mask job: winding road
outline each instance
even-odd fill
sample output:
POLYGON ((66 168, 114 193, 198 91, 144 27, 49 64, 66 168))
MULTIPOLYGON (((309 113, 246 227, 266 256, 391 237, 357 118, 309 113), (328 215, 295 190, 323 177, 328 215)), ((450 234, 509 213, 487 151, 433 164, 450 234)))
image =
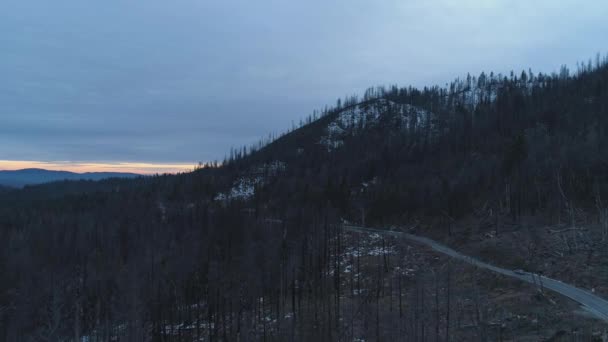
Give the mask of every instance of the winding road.
POLYGON ((544 288, 552 290, 573 300, 581 304, 584 309, 603 321, 608 322, 608 301, 600 297, 589 291, 575 287, 554 279, 546 277, 533 273, 516 270, 517 271, 502 268, 489 264, 458 252, 450 248, 431 239, 403 232, 379 229, 367 228, 349 225, 343 225, 344 229, 349 231, 374 233, 405 238, 430 247, 434 250, 438 252, 463 261, 478 267, 490 270, 497 273, 524 281, 539 286, 541 283, 544 288))

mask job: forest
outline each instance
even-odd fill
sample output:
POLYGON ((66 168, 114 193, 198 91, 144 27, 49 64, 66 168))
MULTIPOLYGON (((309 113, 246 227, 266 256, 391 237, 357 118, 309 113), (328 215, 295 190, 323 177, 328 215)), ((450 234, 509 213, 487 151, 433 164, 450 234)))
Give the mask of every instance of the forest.
POLYGON ((608 233, 608 60, 599 56, 571 71, 564 67, 557 73, 512 72, 508 75, 487 73, 455 80, 446 87, 375 87, 316 112, 279 136, 270 136, 255 145, 232 149, 223 161, 206 163, 189 173, 129 179, 59 182, 16 189, 0 188, 0 341, 356 341, 369 340, 448 341, 454 336, 472 340, 499 340, 509 332, 483 320, 485 287, 472 289, 474 300, 456 305, 474 280, 463 280, 465 267, 442 259, 423 262, 434 273, 407 271, 399 263, 424 258, 396 241, 348 233, 341 228, 345 222, 370 227, 415 227, 423 234, 443 239, 453 235, 465 240, 471 233, 461 223, 477 218, 485 223, 479 234, 523 232, 530 219, 571 229, 588 223, 598 227, 598 239, 572 240, 571 255, 576 255, 579 241, 581 253, 603 253, 608 233), (466 328, 469 309, 474 328, 466 328))

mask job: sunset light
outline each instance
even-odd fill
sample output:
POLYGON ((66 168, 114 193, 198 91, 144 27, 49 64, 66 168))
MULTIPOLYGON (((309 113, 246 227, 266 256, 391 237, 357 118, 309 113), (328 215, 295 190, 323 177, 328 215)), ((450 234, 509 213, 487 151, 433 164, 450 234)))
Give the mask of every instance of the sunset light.
POLYGON ((16 170, 32 168, 37 168, 49 170, 64 171, 69 171, 78 173, 93 172, 123 172, 143 174, 154 174, 175 173, 192 171, 195 167, 195 164, 175 163, 152 163, 130 162, 78 162, 64 161, 56 162, 24 161, 0 160, 0 170, 16 170))

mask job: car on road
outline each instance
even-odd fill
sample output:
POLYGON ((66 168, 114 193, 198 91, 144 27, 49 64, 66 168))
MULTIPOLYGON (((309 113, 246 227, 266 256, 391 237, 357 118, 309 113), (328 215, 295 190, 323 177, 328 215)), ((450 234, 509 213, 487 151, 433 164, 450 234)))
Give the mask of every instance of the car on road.
POLYGON ((525 275, 528 273, 521 269, 516 269, 512 271, 515 272, 513 273, 520 275, 525 275))

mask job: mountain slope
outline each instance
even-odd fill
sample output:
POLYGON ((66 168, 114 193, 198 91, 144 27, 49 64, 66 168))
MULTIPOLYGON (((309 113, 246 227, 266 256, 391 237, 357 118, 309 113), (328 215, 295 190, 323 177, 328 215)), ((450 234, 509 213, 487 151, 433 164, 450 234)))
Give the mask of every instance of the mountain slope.
POLYGON ((94 181, 111 178, 133 178, 141 175, 130 173, 101 172, 81 173, 76 173, 64 171, 55 171, 40 169, 23 169, 21 170, 8 171, 0 170, 0 185, 15 187, 22 187, 26 185, 33 185, 66 180, 90 180, 94 181))
POLYGON ((429 216, 446 211, 451 216, 467 215, 475 208, 486 203, 507 208, 513 218, 540 209, 558 209, 563 196, 556 184, 556 172, 560 177, 561 186, 569 200, 583 201, 587 205, 593 205, 594 186, 602 192, 608 188, 602 171, 607 166, 608 133, 608 68, 605 63, 593 68, 583 69, 572 75, 565 69, 558 74, 549 75, 525 73, 507 76, 490 74, 456 81, 447 88, 427 88, 420 90, 409 88, 379 89, 360 100, 354 99, 325 111, 321 118, 281 137, 258 151, 234 161, 228 170, 246 170, 248 165, 276 160, 286 163, 288 171, 305 176, 310 189, 316 186, 341 185, 339 205, 346 209, 363 200, 349 193, 364 184, 376 180, 363 201, 369 214, 383 221, 407 211, 429 216))

